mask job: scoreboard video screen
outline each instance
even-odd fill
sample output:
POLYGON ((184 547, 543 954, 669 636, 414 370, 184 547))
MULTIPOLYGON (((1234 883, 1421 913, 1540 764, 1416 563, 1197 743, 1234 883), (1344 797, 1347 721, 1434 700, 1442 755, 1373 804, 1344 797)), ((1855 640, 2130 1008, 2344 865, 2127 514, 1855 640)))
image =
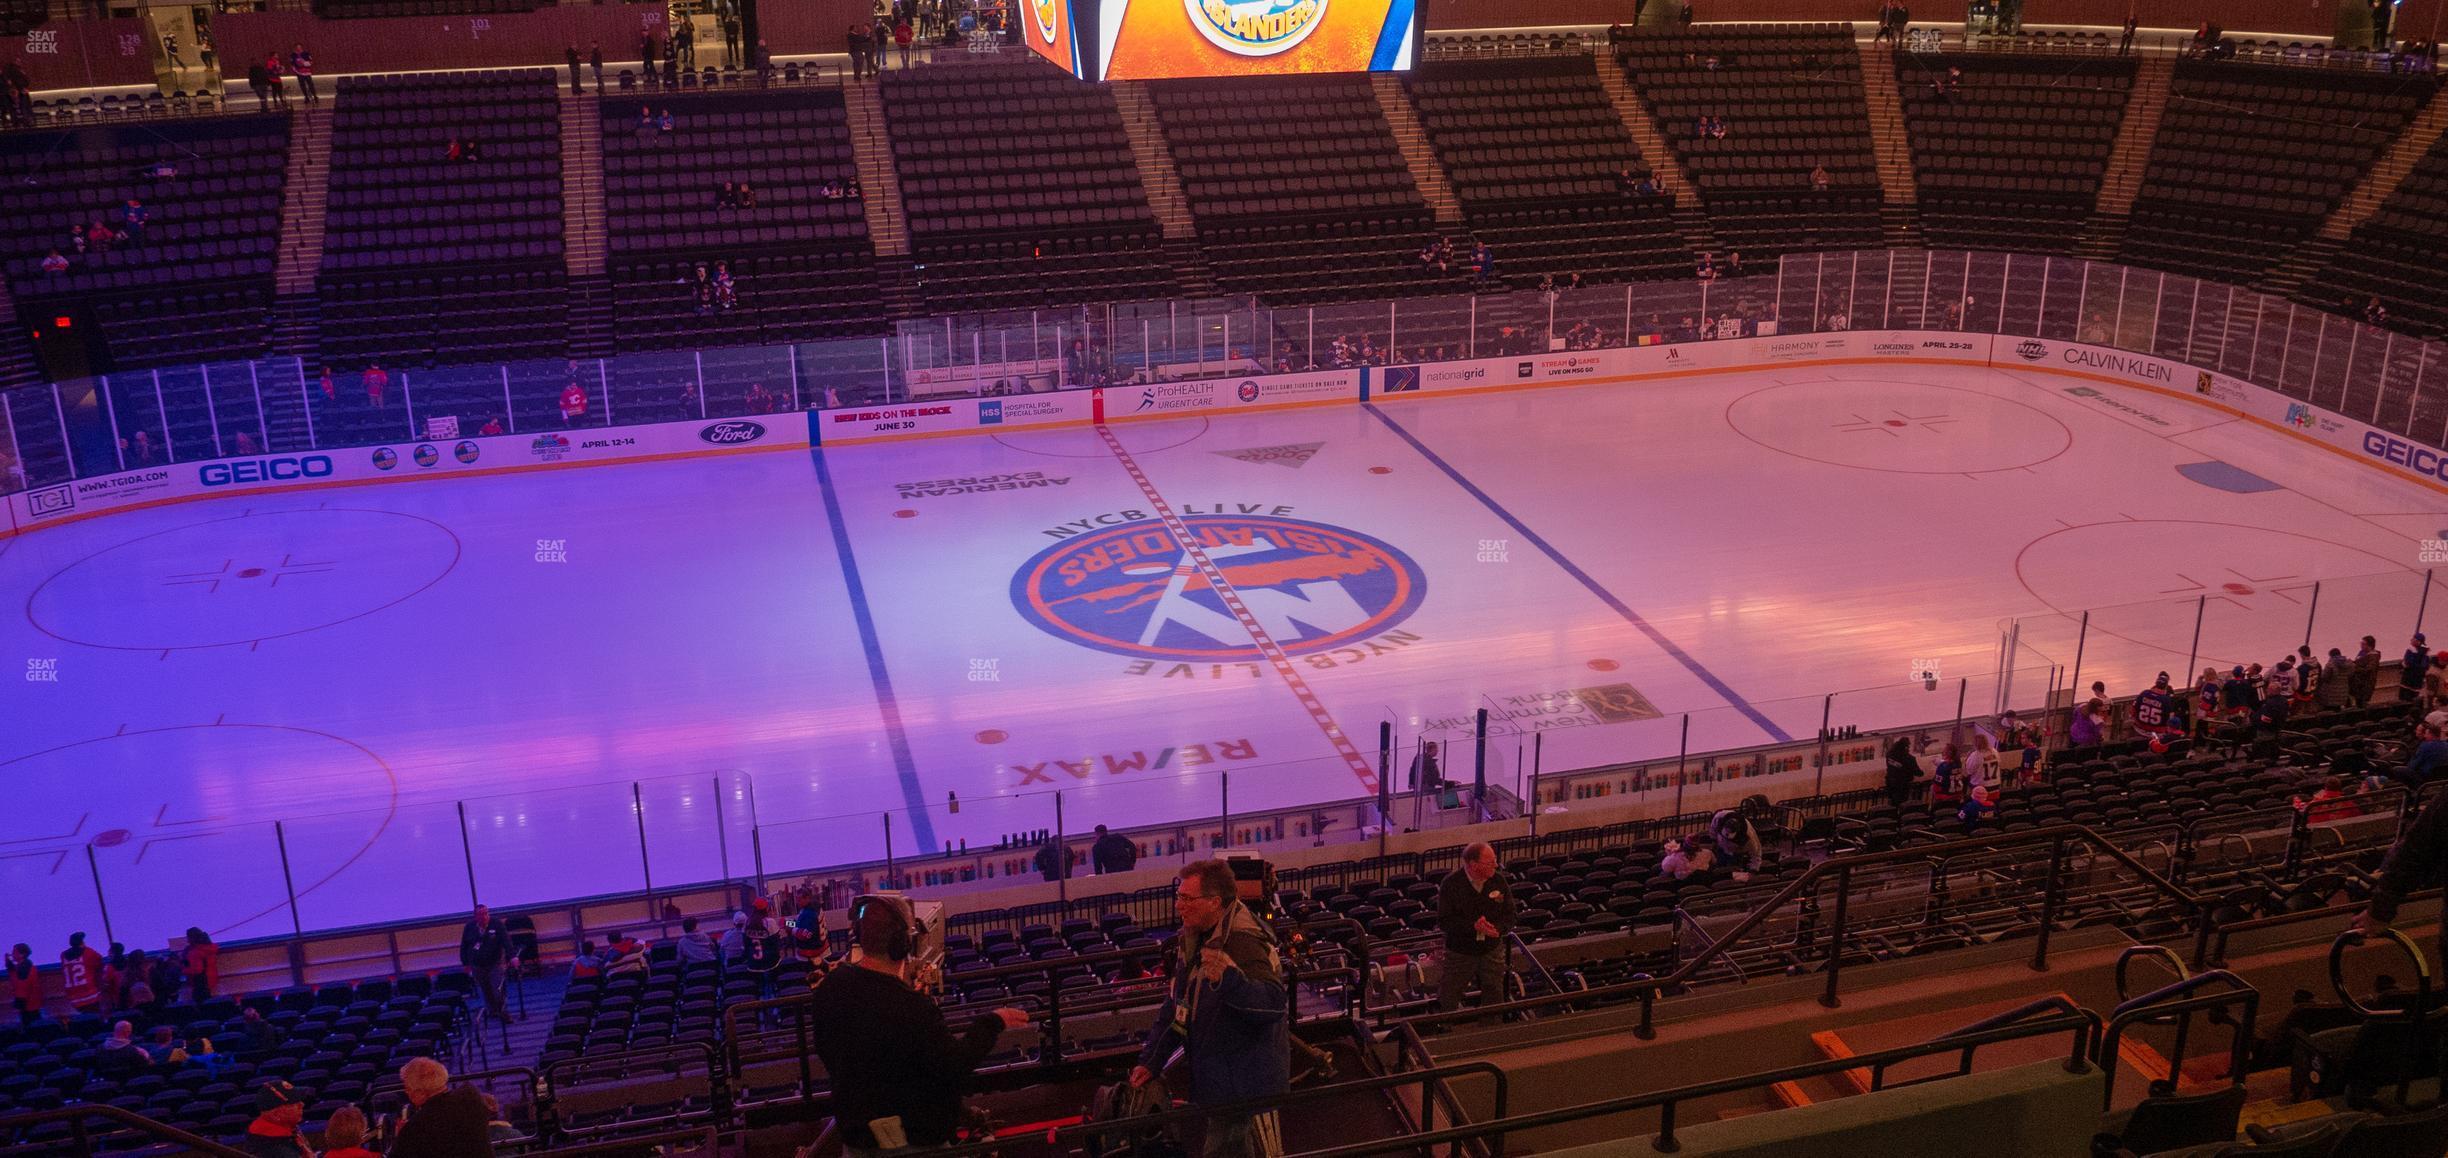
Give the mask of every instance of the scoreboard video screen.
POLYGON ((1150 80, 1163 78, 1402 70, 1412 67, 1423 28, 1420 0, 1023 0, 1024 36, 1033 51, 1086 80, 1150 80))

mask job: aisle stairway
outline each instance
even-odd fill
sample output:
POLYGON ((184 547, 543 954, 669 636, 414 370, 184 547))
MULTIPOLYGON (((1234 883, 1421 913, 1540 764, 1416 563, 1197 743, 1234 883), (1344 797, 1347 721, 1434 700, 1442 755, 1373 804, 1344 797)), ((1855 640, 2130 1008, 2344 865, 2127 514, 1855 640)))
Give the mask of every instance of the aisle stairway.
POLYGON ((906 257, 910 251, 903 201, 877 85, 851 84, 843 88, 870 237, 878 257, 906 257))
POLYGON ((1378 72, 1371 77, 1377 98, 1420 194, 1433 212, 1436 223, 1443 228, 1459 228, 1463 220, 1455 195, 1398 74, 1378 72))
POLYGON ((582 95, 563 95, 560 107, 562 149, 563 219, 567 273, 573 278, 601 275, 606 272, 607 228, 601 148, 600 98, 590 92, 582 95))
POLYGON ((277 295, 313 294, 322 256, 329 167, 331 112, 336 96, 310 105, 300 101, 292 106, 290 143, 283 186, 282 224, 275 286, 277 295))
POLYGON ((1722 251, 1692 182, 1678 155, 1666 143, 1647 107, 1633 90, 1620 67, 1610 58, 1602 57, 1596 63, 1598 77, 1620 120, 1646 162, 1661 191, 1676 200, 1673 218, 1688 247, 1695 253, 1722 251))
POLYGON ((2094 210, 2076 250, 2077 256, 2095 260, 2111 260, 2117 251, 2141 184, 2170 92, 2175 56, 2169 53, 2142 54, 2114 147, 2102 179, 2094 210))
POLYGON ((1151 208, 1168 243, 1195 238, 1195 225, 1188 211, 1182 184, 1144 82, 1125 81, 1113 83, 1111 87, 1151 208))

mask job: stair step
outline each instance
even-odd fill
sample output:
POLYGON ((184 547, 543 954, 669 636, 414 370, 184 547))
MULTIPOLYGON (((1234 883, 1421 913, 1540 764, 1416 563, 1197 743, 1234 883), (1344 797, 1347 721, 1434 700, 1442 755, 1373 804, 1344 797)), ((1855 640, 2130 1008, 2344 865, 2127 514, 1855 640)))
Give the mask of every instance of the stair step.
POLYGON ((290 142, 284 171, 281 249, 275 272, 275 294, 313 293, 324 244, 330 148, 331 101, 308 105, 300 101, 290 114, 290 142))
POLYGON ((600 98, 591 92, 574 95, 564 93, 559 113, 563 146, 563 222, 565 262, 571 277, 605 274, 608 230, 605 207, 601 141, 600 98))
POLYGON ((1435 222, 1441 226, 1459 226, 1463 220, 1455 194, 1434 153, 1400 76, 1392 73, 1374 73, 1371 77, 1375 95, 1420 194, 1433 213, 1435 222))
POLYGON ((843 89, 849 114, 849 125, 871 241, 878 255, 906 256, 909 252, 905 209, 878 86, 853 84, 843 89))

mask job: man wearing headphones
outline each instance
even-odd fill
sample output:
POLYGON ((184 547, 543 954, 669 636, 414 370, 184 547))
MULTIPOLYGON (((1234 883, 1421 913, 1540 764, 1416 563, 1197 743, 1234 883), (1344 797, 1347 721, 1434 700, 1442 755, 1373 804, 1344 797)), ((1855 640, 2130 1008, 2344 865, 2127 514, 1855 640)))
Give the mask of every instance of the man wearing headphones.
MULTIPOLYGON (((1238 899, 1238 884, 1230 866, 1218 859, 1190 863, 1177 872, 1176 910, 1182 921, 1178 959, 1169 997, 1129 1079, 1133 1087, 1145 1086, 1164 1070, 1177 1051, 1187 1056, 1191 1102, 1208 1106, 1283 1094, 1289 1089, 1288 997, 1273 936, 1264 922, 1238 899)), ((1202 1158, 1272 1158, 1283 1153, 1277 1112, 1269 1111, 1249 1117, 1206 1118, 1202 1158)))
POLYGON ((953 1141, 961 1102, 976 1069, 1004 1030, 1027 1026, 1027 1014, 1005 1007, 975 1018, 955 1040, 934 1000, 912 987, 913 953, 918 930, 906 904, 893 898, 869 897, 854 906, 850 930, 860 952, 848 968, 835 969, 815 988, 808 1011, 814 1047, 832 1084, 836 1120, 849 1158, 866 1158, 899 1148, 942 1146, 953 1141))

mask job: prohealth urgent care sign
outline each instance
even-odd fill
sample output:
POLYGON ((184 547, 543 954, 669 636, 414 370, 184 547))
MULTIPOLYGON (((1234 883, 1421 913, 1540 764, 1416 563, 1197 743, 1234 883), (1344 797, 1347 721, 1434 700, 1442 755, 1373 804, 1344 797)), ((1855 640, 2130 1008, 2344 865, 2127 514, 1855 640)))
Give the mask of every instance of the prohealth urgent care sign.
POLYGON ((878 440, 981 431, 1007 431, 1040 427, 1358 402, 1360 374, 1356 369, 1310 373, 1201 379, 983 398, 960 398, 823 410, 810 414, 811 440, 818 446, 834 446, 878 440))
POLYGON ((724 420, 704 420, 629 427, 558 429, 540 433, 426 441, 168 464, 92 477, 9 495, 8 504, 17 531, 165 503, 324 486, 359 485, 414 478, 500 474, 553 467, 808 446, 795 414, 724 420))

